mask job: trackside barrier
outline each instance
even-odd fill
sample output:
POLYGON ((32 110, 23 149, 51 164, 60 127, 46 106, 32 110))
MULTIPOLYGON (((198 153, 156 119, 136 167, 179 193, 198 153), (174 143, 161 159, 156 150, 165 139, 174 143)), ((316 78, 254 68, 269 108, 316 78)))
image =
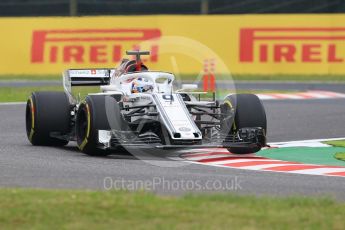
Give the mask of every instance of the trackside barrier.
POLYGON ((16 74, 35 75, 59 74, 67 69, 111 68, 117 65, 125 55, 126 50, 140 49, 150 51, 151 55, 142 61, 152 70, 163 70, 173 72, 177 67, 181 75, 198 75, 203 68, 203 59, 217 59, 217 71, 211 71, 213 65, 210 60, 209 67, 211 74, 204 78, 210 85, 206 87, 214 90, 215 75, 226 74, 230 72, 234 74, 265 74, 275 75, 279 74, 344 75, 345 71, 345 15, 336 14, 308 15, 280 15, 202 15, 186 16, 182 15, 128 16, 66 17, 42 17, 0 18, 1 37, 0 48, 0 75, 16 74), (176 63, 172 63, 172 56, 175 56, 176 63))

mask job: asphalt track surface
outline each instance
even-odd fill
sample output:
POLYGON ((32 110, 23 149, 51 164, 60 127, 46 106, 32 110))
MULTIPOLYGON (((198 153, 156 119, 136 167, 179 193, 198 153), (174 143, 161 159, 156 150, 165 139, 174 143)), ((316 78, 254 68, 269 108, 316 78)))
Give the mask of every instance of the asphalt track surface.
MULTIPOLYGON (((268 172, 263 172, 189 164, 182 167, 161 167, 156 164, 175 165, 175 161, 167 159, 170 154, 166 153, 160 158, 148 156, 144 157, 145 161, 140 160, 130 155, 123 153, 107 157, 90 157, 79 152, 74 143, 62 148, 31 146, 27 140, 25 132, 24 115, 25 105, 0 105, 0 187, 62 188, 67 189, 138 189, 143 188, 157 193, 176 195, 195 192, 233 192, 239 194, 268 195, 279 196, 295 195, 310 196, 330 196, 345 201, 345 178, 268 172)), ((323 100, 289 101, 268 101, 264 102, 268 117, 269 142, 319 138, 345 137, 345 99, 325 99, 323 100)))

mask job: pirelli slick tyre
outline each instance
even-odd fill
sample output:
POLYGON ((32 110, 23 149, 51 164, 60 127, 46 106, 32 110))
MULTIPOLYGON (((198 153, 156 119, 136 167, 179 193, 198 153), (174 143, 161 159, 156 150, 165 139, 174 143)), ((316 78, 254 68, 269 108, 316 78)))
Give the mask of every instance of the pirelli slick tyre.
POLYGON ((27 102, 26 111, 26 130, 27 136, 31 144, 41 146, 62 146, 67 145, 69 141, 58 137, 59 136, 64 136, 70 132, 70 104, 67 95, 63 92, 34 92, 30 97, 27 102))
MULTIPOLYGON (((224 125, 228 128, 227 132, 235 132, 242 128, 252 128, 261 127, 264 131, 265 135, 267 131, 267 122, 265 110, 260 100, 256 95, 252 94, 234 94, 227 96, 224 100, 223 113, 234 113, 234 116, 232 116, 232 119, 228 120, 228 124, 224 125)), ((255 153, 260 150, 262 146, 266 146, 266 139, 264 138, 259 141, 261 146, 251 147, 235 147, 227 149, 232 153, 239 154, 255 153)))
POLYGON ((117 103, 115 99, 108 96, 102 95, 90 95, 86 97, 85 102, 81 104, 79 108, 77 113, 76 124, 76 133, 77 143, 80 150, 84 153, 93 156, 105 156, 110 154, 112 152, 101 149, 99 143, 99 139, 98 130, 111 130, 111 117, 117 119, 120 115, 120 110, 117 103), (106 104, 111 107, 112 113, 114 113, 114 108, 116 114, 108 118, 106 104))

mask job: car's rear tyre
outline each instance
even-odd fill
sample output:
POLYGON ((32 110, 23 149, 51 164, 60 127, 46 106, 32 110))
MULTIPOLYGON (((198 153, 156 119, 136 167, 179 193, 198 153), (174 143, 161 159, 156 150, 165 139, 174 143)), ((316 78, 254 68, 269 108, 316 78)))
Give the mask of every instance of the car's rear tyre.
POLYGON ((110 130, 113 128, 112 119, 116 119, 115 123, 119 122, 120 110, 116 100, 110 96, 102 95, 90 95, 86 97, 85 102, 81 104, 79 108, 77 113, 76 124, 76 133, 77 143, 80 150, 84 153, 93 156, 106 156, 112 153, 101 148, 100 149, 98 130, 110 130), (111 110, 111 113, 116 113, 108 116, 106 116, 110 112, 106 110, 111 110), (112 107, 107 109, 107 106, 111 106, 112 107))
MULTIPOLYGON (((267 122, 265 110, 260 100, 256 95, 252 94, 234 94, 227 96, 224 100, 223 113, 234 113, 233 119, 227 121, 228 124, 225 124, 226 132, 235 132, 242 128, 255 128, 259 127, 263 129, 264 135, 267 131, 267 122)), ((266 143, 265 134, 259 141, 259 145, 254 147, 233 147, 228 149, 231 153, 240 154, 254 153, 260 150, 266 143)))
POLYGON ((69 141, 61 137, 70 132, 70 104, 67 95, 63 92, 34 92, 30 97, 27 102, 26 111, 26 130, 27 136, 31 144, 41 146, 62 146, 67 145, 69 141))

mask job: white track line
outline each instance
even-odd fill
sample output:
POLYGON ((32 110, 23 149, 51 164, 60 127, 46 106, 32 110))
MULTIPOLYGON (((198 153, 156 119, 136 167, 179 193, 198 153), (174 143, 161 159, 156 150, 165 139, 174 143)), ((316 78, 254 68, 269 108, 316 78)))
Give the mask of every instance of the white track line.
POLYGON ((309 169, 299 170, 290 171, 293 173, 307 174, 314 175, 323 175, 328 173, 345 172, 345 168, 328 168, 326 165, 324 168, 309 169))
POLYGON ((27 103, 25 102, 2 102, 4 103, 0 103, 0 107, 2 105, 24 105, 27 103))
MULTIPOLYGON (((341 140, 345 140, 345 137, 339 137, 341 138, 336 138, 320 139, 311 139, 296 141, 279 142, 268 143, 270 144, 268 145, 272 145, 272 146, 276 145, 291 144, 291 145, 294 144, 308 143, 319 142, 332 141, 341 140)), ((300 147, 298 146, 294 145, 297 147, 300 147)))
MULTIPOLYGON (((240 163, 256 161, 261 161, 265 162, 269 161, 270 162, 274 161, 278 162, 281 160, 275 160, 271 159, 273 160, 266 158, 268 159, 257 159, 253 158, 255 159, 243 159, 229 160, 231 159, 227 160, 223 160, 211 162, 204 163, 204 164, 213 165, 224 165, 234 163, 240 163)), ((202 163, 204 162, 199 162, 202 163)), ((244 165, 243 167, 245 167, 244 165)))
POLYGON ((336 92, 328 91, 307 91, 305 92, 284 93, 261 93, 255 94, 262 100, 301 100, 320 99, 328 99, 341 98, 345 98, 345 94, 336 92))
POLYGON ((298 173, 294 173, 297 171, 279 171, 267 170, 263 169, 263 170, 246 169, 238 167, 231 167, 224 165, 211 165, 203 163, 192 161, 185 160, 184 162, 194 164, 206 166, 208 166, 231 169, 240 170, 257 171, 267 173, 276 173, 293 174, 307 175, 316 176, 334 177, 339 177, 338 175, 324 174, 318 174, 298 173))
POLYGON ((234 155, 229 153, 230 154, 215 155, 201 156, 197 156, 195 157, 187 155, 186 159, 196 161, 207 159, 215 159, 225 157, 234 157, 234 155))
MULTIPOLYGON (((235 159, 231 159, 231 157, 247 157, 244 155, 234 155, 232 154, 228 155, 221 152, 217 155, 217 149, 214 149, 214 151, 203 151, 195 152, 195 150, 198 151, 196 148, 191 154, 185 153, 180 156, 187 162, 200 165, 211 166, 215 167, 228 168, 244 170, 250 170, 264 172, 284 173, 322 176, 343 177, 339 175, 333 175, 329 173, 340 173, 345 172, 345 167, 339 168, 332 166, 328 165, 308 164, 296 162, 291 162, 267 158, 262 159, 255 159, 254 155, 251 154, 252 158, 235 159), (288 166, 295 166, 293 165, 310 166, 316 165, 316 168, 308 168, 296 170, 287 171, 273 170, 269 169, 273 167, 288 166), (235 162, 236 163, 243 163, 250 162, 253 161, 260 161, 260 163, 255 165, 241 166, 240 165, 236 166, 235 162), (210 161, 204 162, 199 161, 205 159, 210 159, 210 161), (227 159, 220 159, 224 156, 229 158, 227 159), (265 162, 268 164, 261 164, 265 162), (200 155, 198 154, 203 154, 204 156, 200 155), (220 158, 218 161, 217 158, 220 158), (234 163, 235 165, 231 165, 234 163)), ((272 146, 276 145, 280 147, 302 147, 306 146, 315 147, 321 147, 330 146, 320 142, 329 141, 344 140, 345 137, 338 138, 316 139, 303 140, 299 141, 280 142, 270 143, 272 146)))
POLYGON ((270 164, 256 165, 250 166, 236 167, 236 168, 252 170, 265 170, 267 168, 274 167, 287 166, 300 165, 300 163, 283 163, 281 164, 270 164))

